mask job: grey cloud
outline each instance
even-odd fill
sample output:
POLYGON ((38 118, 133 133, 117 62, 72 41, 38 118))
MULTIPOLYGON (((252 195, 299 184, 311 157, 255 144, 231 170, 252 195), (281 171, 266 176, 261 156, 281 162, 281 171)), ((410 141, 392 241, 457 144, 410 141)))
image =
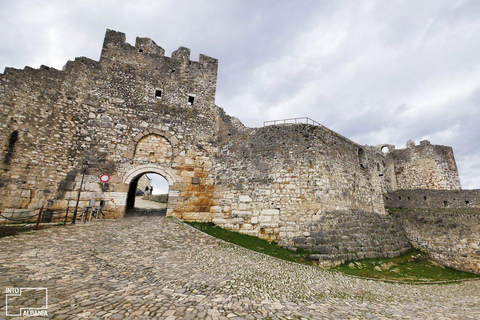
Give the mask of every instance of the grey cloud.
POLYGON ((138 36, 151 38, 169 54, 180 46, 191 47, 193 60, 201 53, 220 59, 216 103, 249 126, 260 126, 265 119, 308 116, 361 144, 393 143, 402 148, 408 139, 430 138, 434 144, 452 145, 455 150, 462 181, 470 187, 480 187, 480 140, 478 127, 480 66, 480 4, 477 0, 456 2, 441 0, 413 1, 322 1, 252 0, 224 1, 188 0, 84 1, 39 0, 35 1, 0 1, 0 71, 7 66, 22 68, 26 65, 37 67, 42 64, 60 68, 69 60, 82 55, 98 60, 106 27, 125 32, 130 43, 138 36))

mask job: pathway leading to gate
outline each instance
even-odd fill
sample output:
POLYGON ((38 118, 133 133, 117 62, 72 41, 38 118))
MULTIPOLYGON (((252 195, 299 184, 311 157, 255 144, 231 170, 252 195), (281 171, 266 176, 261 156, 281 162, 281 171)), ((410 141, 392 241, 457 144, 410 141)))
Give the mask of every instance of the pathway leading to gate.
MULTIPOLYGON (((442 285, 406 285, 359 279, 315 268, 282 261, 220 241, 170 218, 155 216, 143 217, 136 216, 121 220, 112 220, 66 227, 57 227, 0 239, 0 290, 11 287, 47 287, 49 296, 49 316, 55 319, 312 319, 480 319, 480 281, 442 285)), ((0 318, 5 318, 4 302, 0 302, 0 318)), ((24 304, 36 304, 30 300, 24 304)))

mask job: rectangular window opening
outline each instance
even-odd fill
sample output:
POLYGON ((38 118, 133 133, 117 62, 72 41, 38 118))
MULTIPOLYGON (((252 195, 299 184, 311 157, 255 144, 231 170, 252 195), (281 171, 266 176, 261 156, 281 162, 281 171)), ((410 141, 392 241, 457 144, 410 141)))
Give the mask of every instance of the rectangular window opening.
POLYGON ((161 98, 162 96, 162 91, 160 90, 156 90, 155 93, 155 97, 157 98, 161 98))
POLYGON ((465 201, 465 203, 467 206, 471 203, 469 201, 465 201))
POLYGON ((443 201, 444 207, 448 207, 448 202, 447 201, 443 201))
POLYGON ((188 105, 193 105, 194 101, 194 97, 192 96, 188 96, 188 103, 187 101, 188 105))

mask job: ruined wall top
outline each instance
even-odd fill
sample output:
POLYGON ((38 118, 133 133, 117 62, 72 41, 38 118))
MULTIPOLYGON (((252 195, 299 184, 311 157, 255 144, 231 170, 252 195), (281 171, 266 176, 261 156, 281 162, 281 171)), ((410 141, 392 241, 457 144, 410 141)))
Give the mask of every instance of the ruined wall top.
POLYGON ((172 59, 183 64, 185 67, 192 68, 202 68, 207 69, 216 74, 218 66, 218 60, 214 58, 201 54, 199 56, 199 62, 190 60, 190 49, 184 47, 180 47, 175 51, 172 54, 171 58, 165 56, 165 50, 159 46, 152 40, 148 38, 143 38, 137 37, 136 40, 135 46, 126 43, 126 37, 124 33, 108 29, 107 29, 104 40, 100 61, 105 59, 110 60, 116 60, 120 57, 126 62, 129 60, 134 61, 138 64, 138 55, 146 55, 154 59, 172 59))

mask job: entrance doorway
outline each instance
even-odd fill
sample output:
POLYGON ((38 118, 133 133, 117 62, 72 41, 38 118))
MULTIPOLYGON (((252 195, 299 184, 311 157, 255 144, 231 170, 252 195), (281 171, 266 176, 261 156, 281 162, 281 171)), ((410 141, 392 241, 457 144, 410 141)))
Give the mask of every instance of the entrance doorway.
POLYGON ((167 209, 169 185, 168 181, 162 176, 156 173, 142 173, 131 181, 127 199, 127 214, 165 214, 167 209))

